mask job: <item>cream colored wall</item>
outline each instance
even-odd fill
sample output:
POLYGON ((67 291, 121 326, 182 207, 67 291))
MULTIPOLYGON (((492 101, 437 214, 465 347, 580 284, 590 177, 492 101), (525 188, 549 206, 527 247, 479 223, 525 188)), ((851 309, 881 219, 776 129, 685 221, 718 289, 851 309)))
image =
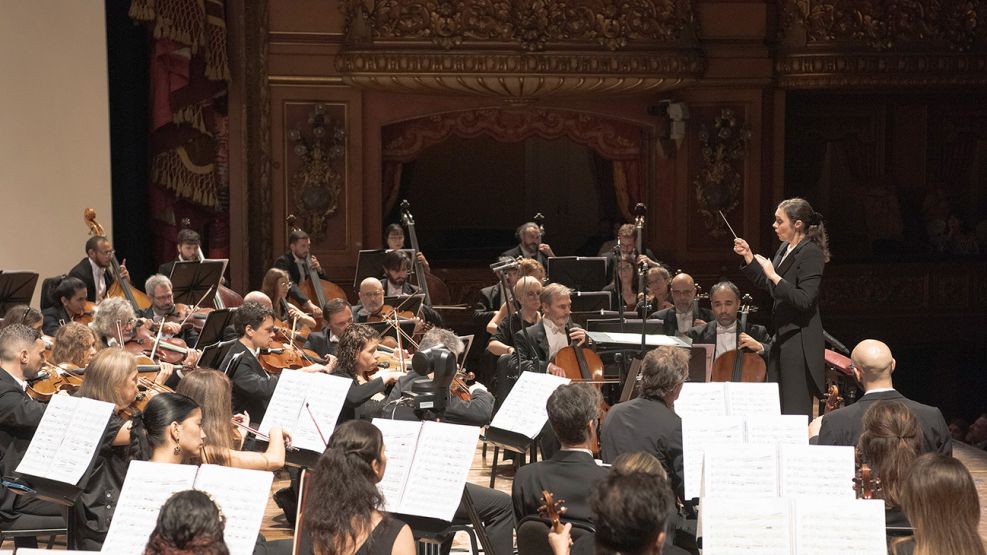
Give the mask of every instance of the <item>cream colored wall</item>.
POLYGON ((32 305, 36 307, 42 278, 66 272, 84 256, 84 242, 88 237, 82 214, 85 207, 95 208, 98 220, 110 234, 110 164, 106 46, 103 2, 51 0, 0 0, 0 127, 0 270, 32 270, 41 274, 32 305))

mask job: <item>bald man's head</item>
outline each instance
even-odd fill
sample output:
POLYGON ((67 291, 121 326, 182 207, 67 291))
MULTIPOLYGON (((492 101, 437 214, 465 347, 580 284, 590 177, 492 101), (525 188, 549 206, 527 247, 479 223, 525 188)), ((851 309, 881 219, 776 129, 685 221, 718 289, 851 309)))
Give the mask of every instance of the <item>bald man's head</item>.
POLYGON ((374 277, 368 277, 363 280, 360 285, 359 294, 360 301, 366 312, 373 314, 378 312, 383 305, 384 297, 384 291, 383 286, 380 280, 374 277))
POLYGON ((696 289, 694 279, 688 274, 684 273, 680 273, 673 278, 671 282, 671 292, 672 300, 678 312, 686 312, 691 310, 693 301, 696 295, 696 289))
POLYGON ((270 308, 272 307, 272 302, 269 296, 264 293, 260 291, 250 291, 244 296, 243 301, 246 302, 251 301, 256 302, 270 308))
POLYGON ((881 341, 869 339, 860 342, 853 350, 851 356, 858 379, 866 390, 876 388, 891 387, 891 376, 895 367, 895 361, 888 346, 881 341))

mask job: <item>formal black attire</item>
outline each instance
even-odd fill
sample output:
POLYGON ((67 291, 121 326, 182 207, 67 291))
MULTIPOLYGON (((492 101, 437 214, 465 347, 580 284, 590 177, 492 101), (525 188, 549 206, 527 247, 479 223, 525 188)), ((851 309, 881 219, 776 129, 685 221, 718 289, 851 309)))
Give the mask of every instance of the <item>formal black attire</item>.
POLYGON ((667 473, 670 485, 679 498, 684 498, 684 486, 682 424, 681 418, 661 400, 642 397, 638 397, 631 400, 616 404, 608 412, 601 431, 601 456, 605 462, 612 463, 620 454, 643 451, 654 456, 661 462, 667 473))
MULTIPOLYGON (((670 307, 665 309, 659 310, 649 315, 648 319, 657 319, 663 321, 663 335, 674 336, 678 334, 678 324, 675 307, 670 307)), ((708 323, 716 320, 710 309, 697 306, 694 312, 694 319, 700 319, 708 323)))
MULTIPOLYGON (((37 428, 41 421, 47 406, 30 398, 19 382, 4 370, 0 368, 0 466, 4 476, 12 475, 24 456, 37 428)), ((24 530, 44 528, 60 528, 66 526, 62 511, 58 506, 29 495, 18 495, 5 488, 0 491, 0 530, 24 530)), ((18 541, 18 545, 26 546, 32 542, 26 539, 18 541)))
POLYGON ((61 326, 73 320, 59 300, 57 305, 50 306, 42 311, 43 317, 43 334, 53 336, 61 326))
MULTIPOLYGON (((618 261, 622 255, 618 253, 619 247, 615 244, 613 248, 606 254, 606 280, 609 282, 613 282, 614 270, 618 261)), ((645 248, 644 254, 650 259, 658 263, 658 259, 650 249, 645 248)), ((637 260, 637 254, 634 254, 631 261, 634 266, 636 273, 638 268, 636 260, 637 260)), ((635 279, 637 279, 637 274, 635 274, 635 279)), ((635 253, 637 252, 635 248, 635 253)))
MULTIPOLYGON (((183 329, 173 337, 183 340, 186 344, 190 348, 195 346, 199 335, 198 331, 190 325, 187 328, 183 329)), ((149 319, 154 322, 160 322, 161 318, 154 313, 153 305, 141 310, 136 313, 136 317, 149 319)), ((174 313, 174 307, 171 312, 174 313)))
POLYGON ((514 259, 518 257, 535 259, 544 267, 547 273, 548 267, 548 256, 539 250, 537 250, 534 256, 526 256, 522 250, 520 245, 516 245, 516 246, 500 254, 498 258, 508 257, 514 259))
POLYGON ((923 452, 936 452, 948 456, 952 456, 952 437, 942 414, 938 408, 922 404, 905 397, 895 390, 866 393, 854 403, 826 414, 822 419, 818 440, 819 445, 833 445, 856 446, 861 433, 861 427, 863 416, 867 409, 874 404, 881 401, 899 401, 906 405, 918 421, 922 432, 923 452))
POLYGON ((371 419, 377 416, 383 403, 372 403, 370 407, 362 407, 375 395, 384 393, 387 387, 381 378, 374 378, 361 384, 353 376, 338 367, 332 372, 335 375, 352 379, 352 383, 349 389, 339 416, 337 420, 337 426, 347 421, 357 419, 371 419))
POLYGON ((635 297, 635 301, 630 305, 626 304, 621 297, 618 292, 616 284, 611 283, 604 287, 603 291, 610 293, 610 301, 611 310, 618 311, 622 310, 626 312, 632 312, 636 310, 637 306, 636 294, 635 297))
POLYGON ((327 328, 322 331, 310 333, 304 345, 304 348, 314 351, 320 356, 324 358, 328 355, 335 356, 338 346, 338 341, 331 341, 329 337, 330 332, 327 328))
POLYGON ((538 322, 531 323, 525 320, 520 316, 520 311, 515 313, 502 320, 494 333, 490 338, 491 341, 496 340, 510 347, 515 347, 515 338, 514 334, 521 330, 523 325, 524 328, 529 328, 538 322))
MULTIPOLYGON (((371 532, 368 537, 354 555, 391 555, 394 544, 401 530, 406 524, 402 521, 389 515, 386 515, 371 532)), ((313 543, 310 534, 304 532, 297 553, 299 555, 314 555, 313 543)))
MULTIPOLYGON (((87 299, 91 302, 96 302, 96 288, 90 259, 86 257, 70 270, 68 275, 80 279, 86 284, 87 290, 87 299)), ((107 267, 104 272, 104 281, 107 291, 114 281, 111 269, 107 267)))
MULTIPOLYGON (((303 304, 309 301, 308 297, 301 292, 299 286, 304 280, 309 278, 308 274, 302 275, 295 261, 294 255, 289 251, 274 261, 273 267, 287 271, 292 284, 288 293, 289 297, 303 304)), ((321 280, 325 278, 324 270, 317 273, 321 280)))
POLYGON ((261 423, 271 398, 277 386, 278 376, 271 375, 263 368, 254 354, 241 341, 237 341, 230 347, 219 368, 230 377, 232 384, 232 401, 234 413, 248 412, 252 423, 261 423))
POLYGON ((479 298, 478 302, 475 306, 473 318, 479 329, 484 330, 492 317, 496 314, 503 302, 501 298, 501 287, 499 283, 491 286, 482 288, 479 293, 479 298))
MULTIPOLYGON (((717 344, 717 323, 715 319, 702 326, 697 326, 692 328, 687 334, 694 344, 717 344)), ((762 344, 764 351, 758 354, 767 362, 771 347, 770 336, 765 327, 757 324, 748 324, 745 332, 755 340, 762 344)), ((714 352, 714 359, 724 353, 714 352)), ((739 326, 739 320, 737 320, 735 325, 739 326)))
POLYGON ((544 504, 542 500, 544 490, 552 492, 556 499, 565 499, 566 512, 560 516, 565 523, 570 521, 588 525, 593 525, 592 512, 589 505, 589 492, 595 483, 608 477, 609 469, 596 464, 591 454, 576 450, 560 450, 549 459, 520 467, 515 476, 512 489, 512 498, 515 518, 519 520, 529 515, 538 515, 538 507, 544 504))
POLYGON ((545 318, 524 329, 516 330, 514 336, 514 346, 519 357, 512 357, 509 364, 510 374, 515 382, 522 371, 532 371, 546 374, 549 361, 550 347, 545 326, 545 318))
POLYGON ((822 250, 812 240, 804 239, 781 261, 789 244, 782 244, 773 260, 775 271, 782 278, 776 286, 768 280, 760 264, 755 261, 741 268, 744 274, 759 287, 768 291, 773 298, 772 319, 775 334, 768 372, 768 380, 779 382, 781 406, 783 414, 811 414, 811 396, 821 399, 824 389, 824 343, 823 328, 818 308, 819 294, 825 262, 822 250))

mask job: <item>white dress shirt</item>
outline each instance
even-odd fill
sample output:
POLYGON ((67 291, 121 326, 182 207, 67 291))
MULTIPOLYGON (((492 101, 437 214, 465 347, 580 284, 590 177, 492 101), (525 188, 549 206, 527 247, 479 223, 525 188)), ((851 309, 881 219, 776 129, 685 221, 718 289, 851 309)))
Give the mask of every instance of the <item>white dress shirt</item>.
POLYGON ((694 315, 692 311, 681 313, 676 310, 676 316, 679 334, 684 334, 690 330, 693 326, 694 319, 694 315))
POLYGON ((93 274, 95 287, 95 301, 98 303, 105 297, 107 289, 105 281, 105 268, 98 266, 90 257, 89 262, 91 266, 93 274))
POLYGON ((731 350, 736 350, 737 346, 737 324, 736 321, 729 327, 724 327, 716 323, 716 339, 715 358, 731 350))
POLYGON ((558 327, 555 323, 548 319, 543 319, 549 346, 549 351, 548 356, 550 360, 563 348, 569 345, 569 338, 565 331, 564 327, 558 327))

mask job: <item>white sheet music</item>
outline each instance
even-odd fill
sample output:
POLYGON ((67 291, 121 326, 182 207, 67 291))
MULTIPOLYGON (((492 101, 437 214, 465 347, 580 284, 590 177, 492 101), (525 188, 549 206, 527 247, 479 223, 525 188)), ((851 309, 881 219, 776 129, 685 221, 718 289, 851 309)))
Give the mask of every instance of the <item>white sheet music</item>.
POLYGON ((114 408, 112 404, 91 399, 64 395, 54 395, 51 400, 26 452, 15 472, 50 479, 76 485, 89 466, 99 445, 114 408))
POLYGON ((401 500, 411 467, 422 426, 421 422, 393 420, 379 418, 375 418, 372 423, 382 432, 387 461, 384 476, 378 484, 378 488, 384 498, 384 509, 389 512, 395 512, 401 504, 401 500))
POLYGON ((704 449, 701 496, 704 500, 710 497, 741 497, 754 498, 767 497, 772 498, 778 496, 778 465, 777 446, 768 444, 747 444, 743 445, 729 444, 709 444, 704 449))
POLYGON ((794 501, 793 522, 796 552, 799 555, 831 555, 835 553, 853 553, 857 555, 883 555, 887 553, 884 504, 882 500, 864 500, 802 497, 794 501))
POLYGON ((781 415, 778 383, 762 383, 726 382, 725 386, 726 396, 726 405, 727 414, 734 416, 761 415, 781 415))
POLYGON ((198 467, 190 465, 153 463, 142 461, 131 461, 127 474, 109 530, 101 552, 125 555, 143 553, 149 537, 155 526, 157 517, 161 507, 174 493, 193 488, 195 477, 198 467))
POLYGON ((218 505, 226 518, 224 537, 231 555, 252 555, 255 546, 271 490, 273 476, 271 472, 241 469, 214 465, 201 465, 195 480, 195 488, 209 494, 218 505))
POLYGON ((434 422, 424 422, 411 468, 398 512, 408 514, 435 518, 451 521, 460 502, 468 473, 476 448, 481 428, 434 422))
POLYGON ((808 445, 808 429, 805 416, 799 415, 789 415, 759 416, 750 416, 746 417, 748 443, 786 444, 791 445, 808 445))
POLYGON ((854 448, 849 446, 789 445, 782 445, 780 451, 780 494, 786 496, 810 496, 855 498, 852 481, 855 473, 854 448))
POLYGON ((724 382, 711 382, 707 383, 697 382, 685 382, 678 398, 674 403, 674 410, 680 417, 693 416, 727 416, 726 407, 724 382))
POLYGON ((279 378, 278 383, 259 428, 260 433, 268 434, 272 426, 279 425, 292 432, 292 445, 321 453, 325 448, 324 436, 327 441, 335 425, 352 381, 348 378, 320 373, 310 373, 293 370, 283 370, 279 378), (317 428, 312 416, 319 423, 317 428))
POLYGON ((745 440, 745 423, 742 417, 725 416, 727 417, 687 417, 682 419, 683 450, 684 492, 686 499, 692 499, 700 496, 701 477, 704 447, 711 444, 742 444, 745 440))
MULTIPOLYGON (((17 548, 17 555, 50 555, 52 550, 33 548, 17 548)), ((72 550, 59 550, 58 555, 87 555, 95 553, 102 553, 98 551, 72 550)), ((0 555, 14 555, 14 551, 6 550, 0 550, 0 555)))
POLYGON ((569 379, 552 375, 524 371, 489 425, 493 427, 518 433, 532 439, 540 433, 547 420, 546 402, 551 395, 560 385, 571 383, 569 379))
MULTIPOLYGON (((702 501, 700 518, 702 522, 703 555, 792 555, 789 502, 781 498, 769 498, 724 497, 706 499, 702 501)), ((852 551, 830 551, 829 555, 836 553, 851 553, 852 551)))

